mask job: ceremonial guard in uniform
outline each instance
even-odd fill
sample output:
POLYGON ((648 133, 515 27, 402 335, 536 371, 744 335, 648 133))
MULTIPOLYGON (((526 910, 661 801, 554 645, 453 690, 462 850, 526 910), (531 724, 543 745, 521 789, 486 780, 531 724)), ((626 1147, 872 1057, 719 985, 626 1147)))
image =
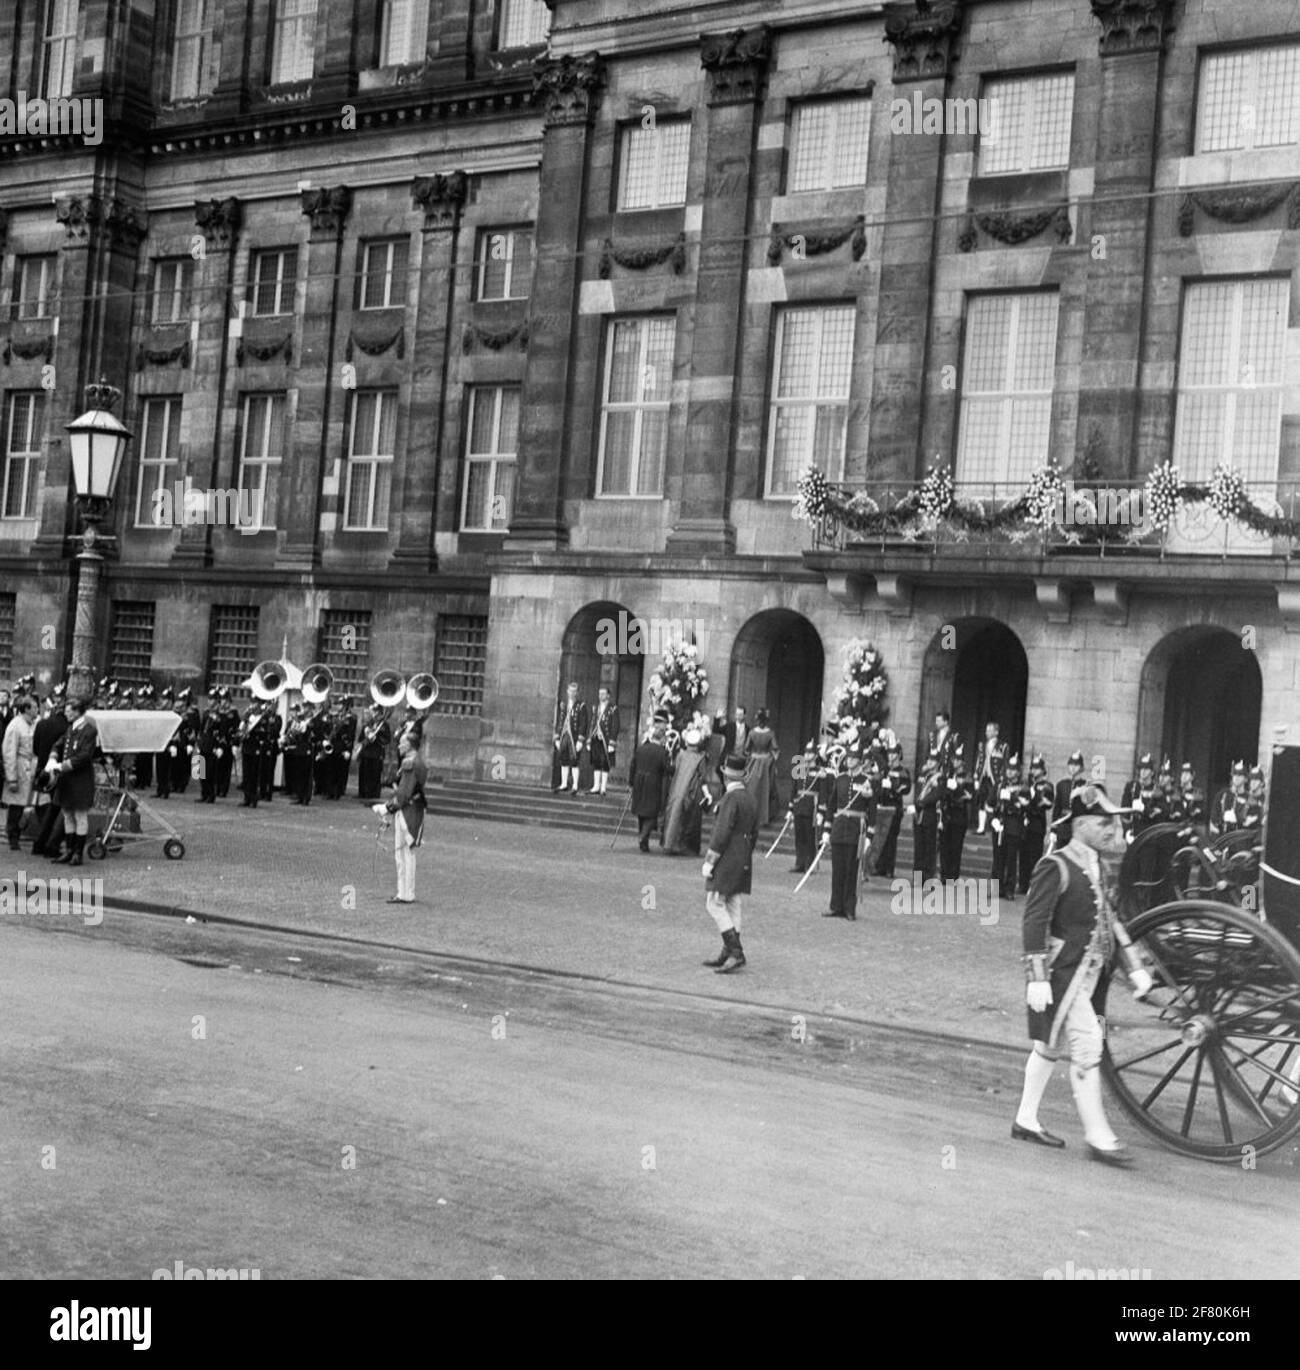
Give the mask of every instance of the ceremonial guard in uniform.
POLYGON ((582 752, 585 746, 589 727, 589 707, 580 699, 577 682, 568 682, 564 699, 558 704, 556 713, 555 746, 559 767, 558 793, 569 790, 573 793, 579 793, 579 773, 582 752))
POLYGON ((928 736, 928 755, 934 759, 942 777, 946 778, 952 774, 957 759, 963 751, 960 735, 951 730, 949 713, 945 709, 936 713, 934 721, 934 729, 928 736))
POLYGON ((1084 758, 1081 751, 1077 750, 1070 754, 1067 764, 1068 775, 1056 783, 1054 795, 1053 821, 1052 825, 1057 848, 1070 841, 1069 813, 1070 797, 1075 790, 1084 784, 1084 758))
POLYGON ((216 687, 211 694, 212 705, 204 719, 200 733, 199 750, 203 765, 200 799, 196 802, 213 803, 227 792, 237 729, 239 721, 229 702, 229 691, 224 687, 216 687))
POLYGON ((726 787, 720 802, 703 868, 706 885, 706 909, 721 933, 723 944, 721 954, 703 963, 718 973, 731 973, 746 965, 746 959, 740 938, 743 896, 751 893, 752 855, 758 833, 759 817, 756 804, 744 785, 745 761, 744 756, 730 755, 724 763, 723 774, 726 787))
POLYGON ((999 724, 991 721, 986 724, 986 734, 978 749, 975 778, 977 787, 975 797, 979 809, 977 828, 978 835, 985 832, 992 812, 997 806, 999 792, 1003 788, 1007 759, 1008 746, 999 739, 999 724))
POLYGON ((260 765, 261 801, 267 803, 272 802, 275 788, 275 775, 276 763, 281 751, 281 736, 284 725, 275 702, 270 702, 263 710, 260 725, 262 740, 262 753, 260 765))
POLYGON ((244 798, 240 807, 257 807, 261 791, 261 770, 264 741, 264 735, 262 731, 263 703, 255 700, 244 713, 237 737, 241 755, 241 787, 244 798))
POLYGON ((391 799, 373 806, 375 812, 383 816, 391 815, 395 831, 395 861, 397 873, 397 893, 386 902, 408 904, 413 902, 416 868, 416 851, 422 844, 427 802, 424 787, 427 780, 427 769, 412 733, 404 733, 399 740, 399 763, 394 793, 391 799))
POLYGON ((336 801, 346 796, 352 755, 357 733, 357 720, 353 708, 353 698, 345 695, 339 699, 339 714, 332 724, 330 740, 333 749, 332 764, 327 774, 328 790, 324 797, 336 801))
POLYGON ((1032 872, 1042 855, 1045 846, 1048 826, 1055 802, 1054 788, 1048 777, 1044 757, 1035 753, 1031 760, 1028 782, 1031 796, 1029 808, 1025 821, 1025 833, 1019 887, 1020 894, 1027 893, 1032 872))
POLYGON ((831 794, 828 831, 832 869, 830 905, 822 917, 842 917, 855 922, 860 861, 870 834, 874 831, 875 803, 864 757, 858 744, 853 744, 846 757, 843 770, 836 780, 831 794))
POLYGON ((313 796, 316 764, 328 742, 329 720, 324 710, 313 711, 309 707, 301 720, 301 730, 296 742, 300 750, 297 771, 297 790, 293 801, 302 806, 309 806, 313 796))
POLYGON ((1026 1064, 1022 1096, 1011 1137, 1058 1149, 1066 1143, 1040 1126, 1038 1108, 1052 1073, 1062 1037, 1068 1046, 1071 1084, 1091 1157, 1113 1165, 1129 1165, 1131 1157, 1112 1131, 1103 1108, 1100 1067, 1105 1040, 1098 1012, 1103 1003, 1108 968, 1117 945, 1123 950, 1136 996, 1150 992, 1153 983, 1117 917, 1103 859, 1115 859, 1126 847, 1118 808, 1109 799, 1103 786, 1084 784, 1070 798, 1071 839, 1063 849, 1042 859, 1034 872, 1025 911, 1023 938, 1029 1034, 1034 1046, 1026 1064))
POLYGON ((1257 765, 1250 768, 1248 779, 1248 792, 1244 803, 1240 827, 1261 833, 1266 811, 1266 792, 1264 771, 1257 765))
POLYGON ((313 755, 313 792, 323 798, 328 798, 334 763, 333 731, 338 721, 339 713, 338 699, 320 703, 316 713, 316 734, 313 755))
POLYGON ((911 810, 913 817, 914 856, 913 865, 915 871, 919 872, 923 881, 934 877, 937 869, 938 835, 940 798, 944 785, 937 757, 931 754, 922 765, 917 787, 915 802, 911 810))
POLYGON ((996 881, 999 896, 1013 901, 1022 877, 1021 867, 1026 828, 1034 798, 1033 789, 1021 783, 1019 755, 1007 757, 1003 780, 996 793, 996 801, 992 808, 993 854, 992 879, 996 881))
POLYGON ((598 692, 598 701, 593 712, 588 749, 592 771, 592 781, 591 794, 606 794, 609 775, 615 763, 616 747, 620 725, 618 707, 611 701, 608 689, 602 686, 598 692))
POLYGON ((178 794, 185 794, 192 771, 192 759, 195 754, 202 723, 202 715, 194 703, 191 689, 187 687, 176 695, 176 706, 181 715, 181 720, 173 740, 176 748, 175 753, 171 755, 171 791, 178 794))
POLYGON ((873 873, 891 879, 895 869, 897 844, 901 829, 906 799, 912 789, 911 773, 903 763, 903 747, 896 739, 888 746, 886 766, 879 781, 877 825, 886 825, 885 838, 873 873))
POLYGON ((815 740, 810 739, 801 758, 796 760, 792 768, 792 798, 788 809, 793 824, 795 848, 795 864, 791 869, 791 873, 804 873, 811 864, 816 851, 818 802, 817 797, 817 778, 819 766, 815 740))
POLYGON ((1129 822, 1130 841, 1147 828, 1158 822, 1167 821, 1167 810, 1163 793, 1156 784, 1154 758, 1147 752, 1139 758, 1137 778, 1127 782, 1122 794, 1122 807, 1132 812, 1129 822))
POLYGON ((388 720, 387 712, 381 704, 371 704, 362 732, 358 752, 358 790, 360 799, 364 802, 373 802, 379 798, 384 760, 392 739, 392 732, 388 720))
POLYGON ((1247 792, 1247 768, 1243 760, 1238 760, 1232 767, 1229 786, 1221 790, 1215 798, 1211 811, 1210 829, 1213 834, 1218 835, 1237 830, 1242 827, 1242 818, 1247 792))
POLYGON ((629 784, 631 792, 631 810, 638 820, 639 849, 648 852, 650 837, 660 823, 667 797, 672 767, 664 741, 668 719, 665 714, 655 714, 650 736, 635 749, 629 769, 629 784))
MULTIPOLYGON (((172 792, 174 771, 181 748, 178 730, 169 741, 167 746, 157 756, 155 766, 156 790, 154 798, 169 798, 172 792)), ((171 688, 166 686, 157 697, 160 711, 180 711, 171 688)))
POLYGON ((939 791, 939 823, 937 835, 940 878, 945 882, 960 878, 964 841, 969 821, 969 812, 975 789, 973 781, 967 776, 961 752, 957 751, 953 758, 951 771, 943 781, 939 791))
MULTIPOLYGON (((133 769, 133 787, 139 791, 146 791, 154 782, 154 756, 152 752, 143 751, 135 754, 133 769)), ((145 711, 152 711, 159 707, 153 684, 145 684, 137 689, 136 708, 145 711)))
POLYGON ((1189 828, 1202 826, 1205 819, 1205 794, 1195 782, 1193 765, 1186 761, 1182 764, 1179 783, 1173 795, 1171 807, 1171 821, 1179 822, 1189 828))

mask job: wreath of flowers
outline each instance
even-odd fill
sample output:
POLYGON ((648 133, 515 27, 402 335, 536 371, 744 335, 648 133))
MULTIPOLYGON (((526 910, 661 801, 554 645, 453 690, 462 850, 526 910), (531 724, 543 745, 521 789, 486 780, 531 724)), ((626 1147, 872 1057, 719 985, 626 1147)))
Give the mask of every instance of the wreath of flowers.
POLYGON ((889 714, 885 699, 888 687, 888 679, 880 654, 870 641, 855 639, 845 649, 844 681, 831 693, 836 715, 832 721, 837 741, 849 746, 874 724, 882 722, 889 714))
POLYGON ((692 644, 672 644, 665 653, 658 669, 651 677, 646 691, 650 698, 652 712, 664 711, 670 715, 674 727, 680 731, 699 709, 710 689, 706 668, 699 659, 698 648, 692 644))

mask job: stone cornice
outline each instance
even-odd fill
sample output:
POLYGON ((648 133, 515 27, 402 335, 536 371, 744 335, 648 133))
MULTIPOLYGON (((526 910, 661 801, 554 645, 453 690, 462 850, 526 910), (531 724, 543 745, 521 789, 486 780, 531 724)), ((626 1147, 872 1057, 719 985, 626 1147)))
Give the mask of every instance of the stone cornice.
POLYGON ((1102 25, 1103 31, 1100 41, 1100 53, 1105 56, 1145 51, 1159 51, 1162 47, 1166 33, 1173 30, 1168 21, 1174 0, 1091 0, 1092 12, 1102 25))
POLYGON ((766 25, 747 30, 739 29, 723 34, 706 34, 701 36, 701 64, 709 76, 709 106, 753 102, 760 97, 764 77, 771 55, 771 32, 766 25))
POLYGON ((594 115, 600 87, 604 79, 604 61, 598 52, 590 52, 577 57, 567 54, 557 59, 541 57, 533 65, 533 98, 543 105, 545 127, 549 128, 558 126, 587 125, 594 115))
POLYGON ((893 46, 893 78, 896 83, 914 80, 946 77, 956 56, 955 41, 960 32, 962 17, 961 0, 897 0, 884 6, 885 40, 893 46))

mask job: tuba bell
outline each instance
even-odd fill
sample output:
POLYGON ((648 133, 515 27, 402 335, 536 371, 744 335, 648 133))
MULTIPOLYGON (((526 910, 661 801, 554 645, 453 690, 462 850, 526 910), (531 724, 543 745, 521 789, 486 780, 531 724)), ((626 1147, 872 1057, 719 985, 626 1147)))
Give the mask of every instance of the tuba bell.
POLYGON ((322 663, 316 663, 307 667, 303 673, 301 691, 305 701, 313 705, 318 705, 325 700, 333 686, 334 680, 332 671, 322 663))
POLYGON ((284 669, 278 661, 269 660, 261 663, 255 668, 249 682, 249 690, 255 698, 265 701, 273 701, 283 694, 287 686, 287 677, 284 669))
POLYGON ((412 677, 406 686, 405 694, 408 707, 420 711, 428 710, 438 698, 439 686, 435 677, 429 673, 421 673, 412 677))
POLYGON ((373 701, 384 708, 392 708, 399 704, 406 693, 406 683, 404 678, 398 671, 386 669, 375 673, 370 682, 370 694, 373 701))

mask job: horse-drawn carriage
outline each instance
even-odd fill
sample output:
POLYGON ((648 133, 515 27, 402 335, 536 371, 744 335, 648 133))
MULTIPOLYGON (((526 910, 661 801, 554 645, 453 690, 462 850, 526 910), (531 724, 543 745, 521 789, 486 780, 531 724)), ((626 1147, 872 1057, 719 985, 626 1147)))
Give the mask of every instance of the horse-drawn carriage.
POLYGON ((1139 1126, 1176 1151, 1206 1160, 1241 1163, 1283 1145, 1300 1130, 1300 805, 1278 798, 1278 777, 1300 773, 1300 748, 1275 748, 1274 779, 1264 831, 1233 832, 1209 842, 1193 829, 1166 822, 1146 829, 1130 844, 1118 870, 1119 914, 1155 980, 1155 988, 1139 1002, 1119 976, 1110 981, 1106 1008, 1107 1046, 1102 1069, 1124 1108, 1139 1126))

